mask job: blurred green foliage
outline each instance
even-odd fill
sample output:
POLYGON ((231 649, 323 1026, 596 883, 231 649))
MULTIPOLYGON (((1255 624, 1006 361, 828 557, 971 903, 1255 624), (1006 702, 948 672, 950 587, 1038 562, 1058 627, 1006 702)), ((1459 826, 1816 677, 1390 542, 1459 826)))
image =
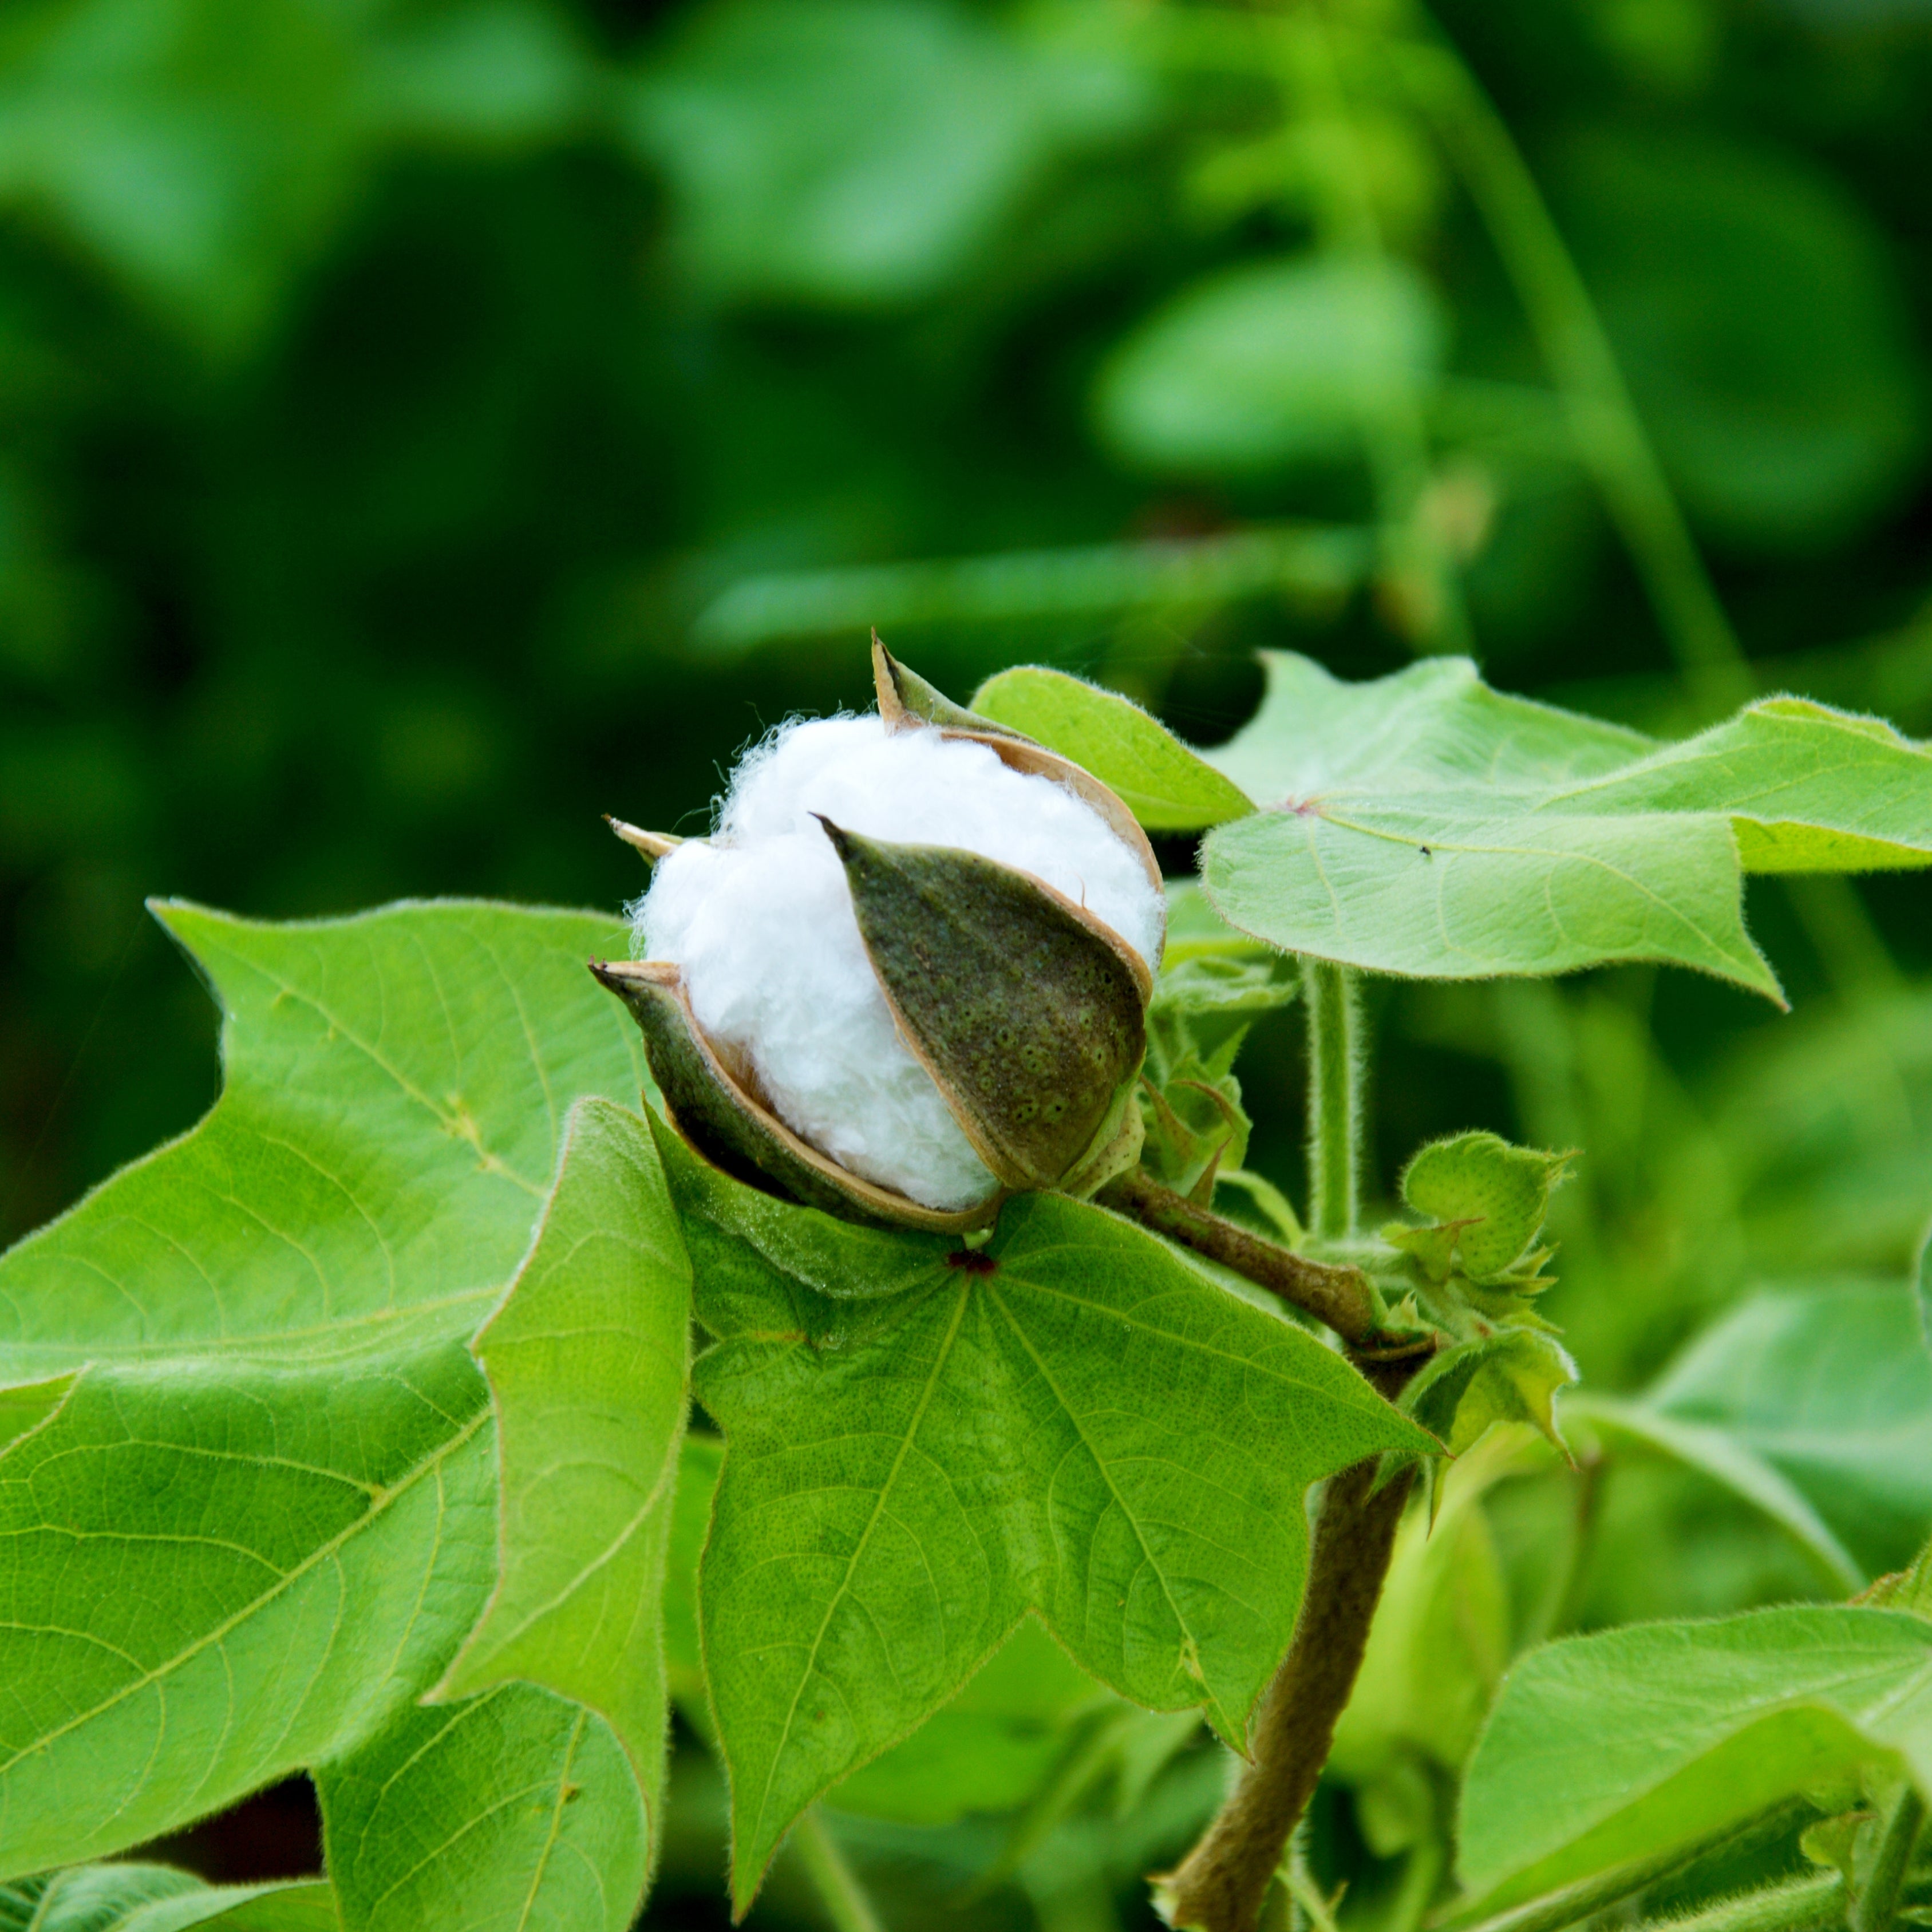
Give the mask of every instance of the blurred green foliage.
MULTIPOLYGON (((1932 10, 1921 0, 1445 0, 1433 22, 1400 0, 1217 8, 1177 0, 13 0, 0 19, 0 1240, 21 1232, 206 1106, 214 1073, 207 1004, 140 907, 154 891, 282 916, 452 891, 613 906, 641 882, 596 814, 689 826, 730 752, 790 710, 864 702, 868 622, 950 689, 1031 658, 1111 682, 1202 742, 1228 736, 1257 701, 1252 647, 1286 644, 1358 676, 1440 648, 1472 649, 1498 682, 1642 726, 1702 722, 1720 692, 1789 688, 1932 731, 1932 10)), ((1420 1137, 1472 1126, 1586 1154, 1554 1208, 1562 1282, 1547 1300, 1592 1382, 1634 1390, 1712 1317, 1768 1283, 1899 1278, 1932 1204, 1932 922, 1923 875, 1858 886, 1758 880, 1751 919, 1798 1008, 1790 1019, 1716 984, 1631 968, 1554 984, 1375 988, 1379 1190, 1420 1137)), ((1509 1600, 1514 1643, 1567 1623, 1719 1608, 1824 1587, 1789 1538, 1688 1469, 1617 1467, 1592 1495, 1594 1556, 1562 1574, 1576 1478, 1500 1476, 1462 1539, 1509 1600)), ((1121 1826, 1090 1803, 1044 1863, 1023 1830, 1004 1864, 1044 1924, 1100 1924, 1114 1891, 1181 1845, 1216 1777, 1197 1753, 1121 1826)), ((1298 1017, 1262 1018, 1241 1066, 1252 1170, 1298 1190, 1298 1017)), ((926 1897, 986 1865, 991 1826, 854 1828, 866 1858, 926 1897)), ((697 1771, 681 1785, 664 1898, 715 1883, 719 1796, 697 1771)), ((1132 1779, 1105 1754, 1060 1790, 1063 1810, 1132 1779)), ((1012 1888, 960 1908, 959 1924, 1014 1922, 1012 1888)), ((1362 1720, 1351 1747, 1364 1766, 1395 1761, 1362 1720)))

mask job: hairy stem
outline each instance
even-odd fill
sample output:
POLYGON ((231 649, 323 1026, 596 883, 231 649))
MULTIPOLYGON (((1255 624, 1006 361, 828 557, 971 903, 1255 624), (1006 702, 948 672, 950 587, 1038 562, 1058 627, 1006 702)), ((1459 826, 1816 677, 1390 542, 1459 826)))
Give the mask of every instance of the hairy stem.
POLYGON ((1685 1870, 1715 1852, 1732 1858, 1787 1837, 1798 1823, 1815 1815, 1809 1803, 1795 1798, 1741 1825, 1733 1823, 1696 1840, 1646 1859, 1632 1862, 1596 1874, 1475 1922, 1450 1921, 1457 1932, 1561 1932, 1639 1894, 1662 1878, 1685 1870))
POLYGON ((1750 694, 1743 654, 1632 401, 1613 350, 1576 265, 1509 130, 1479 83, 1445 38, 1434 34, 1432 45, 1410 42, 1395 52, 1420 103, 1430 114, 1502 258, 1567 412, 1576 446, 1628 548, 1677 661, 1700 696, 1713 706, 1737 703, 1750 694))
POLYGON ((1191 1201, 1136 1168, 1111 1183, 1097 1197, 1101 1203, 1127 1214, 1181 1245, 1216 1262, 1325 1324, 1354 1346, 1371 1346, 1376 1337, 1376 1304, 1370 1282, 1359 1268, 1318 1263, 1256 1234, 1191 1201))
POLYGON ((1348 968, 1305 958, 1303 964, 1308 1044, 1307 1108, 1310 1230, 1318 1239, 1346 1240, 1354 1230, 1358 1190, 1358 1152, 1360 1133, 1362 1063, 1358 994, 1354 974, 1348 968))
POLYGON ((1685 1916, 1641 1922, 1636 1932, 1807 1932, 1835 1923, 1844 1910, 1844 1880, 1834 1871, 1808 1876, 1770 1887, 1724 1898, 1685 1916))
POLYGON ((884 1932, 883 1924, 867 1894, 815 1808, 805 1813, 794 1830, 791 1840, 834 1932, 884 1932))
POLYGON ((1925 1802, 1909 1778, 1904 1784, 1887 1816, 1871 1866, 1852 1898, 1846 1917, 1846 1932, 1892 1932, 1904 1877, 1926 1816, 1925 1802))
POLYGON ((1250 1735, 1252 1757, 1222 1809, 1181 1867, 1158 1883, 1159 1896, 1171 1924, 1209 1932, 1255 1932, 1271 1882, 1325 1763, 1335 1726, 1353 1689, 1414 1471, 1406 1467, 1377 1488, 1380 1459, 1370 1458, 1330 1478, 1317 1512, 1307 1587, 1291 1648, 1258 1702, 1250 1735))

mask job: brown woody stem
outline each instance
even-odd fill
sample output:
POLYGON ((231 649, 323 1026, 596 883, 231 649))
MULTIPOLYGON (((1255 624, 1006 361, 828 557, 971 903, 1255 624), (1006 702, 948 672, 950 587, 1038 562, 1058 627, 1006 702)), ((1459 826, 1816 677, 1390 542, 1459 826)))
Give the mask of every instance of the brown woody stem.
POLYGON ((1256 1234, 1156 1181, 1143 1171, 1134 1170, 1111 1183, 1099 1197, 1102 1203, 1122 1211, 1190 1250, 1220 1263, 1328 1325, 1353 1347, 1370 1348, 1377 1338, 1376 1299, 1366 1277, 1358 1268, 1318 1263, 1256 1234))
MULTIPOLYGON (((1328 1757, 1334 1729, 1353 1688, 1414 1472, 1410 1466, 1376 1488, 1380 1459, 1368 1458, 1330 1478, 1316 1514, 1308 1583, 1291 1648, 1258 1703, 1250 1733, 1251 1760, 1214 1822, 1181 1866, 1156 1885, 1161 1904, 1172 1924, 1210 1932, 1255 1932, 1268 1889, 1328 1757)), ((1407 1364, 1383 1382, 1406 1380, 1407 1364)))

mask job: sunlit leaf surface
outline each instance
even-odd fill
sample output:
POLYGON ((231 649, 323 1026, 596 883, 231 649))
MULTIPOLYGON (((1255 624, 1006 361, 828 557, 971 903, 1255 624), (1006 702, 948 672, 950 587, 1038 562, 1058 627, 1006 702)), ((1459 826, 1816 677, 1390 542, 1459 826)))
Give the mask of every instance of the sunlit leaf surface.
POLYGON ((1346 685, 1305 658, 1269 653, 1269 694, 1258 716, 1212 760, 1263 808, 1211 834, 1202 856, 1202 881, 1218 909, 1235 925, 1285 948, 1386 973, 1445 978, 1556 974, 1614 960, 1668 961, 1780 997, 1776 977, 1744 928, 1742 873, 1896 868, 1932 865, 1932 753, 1882 724, 1794 699, 1767 699, 1682 744, 1658 746, 1621 728, 1490 691, 1462 660, 1427 662, 1372 684, 1346 685))
POLYGON ((700 1588, 705 1663, 732 1780, 736 1893, 748 1898, 782 1834, 805 1805, 946 1702, 1032 1607, 1092 1676, 1140 1703, 1170 1709, 1198 1705, 1234 1736, 1290 1635, 1306 1559, 1300 1496, 1310 1482, 1376 1450, 1426 1443, 1312 1337, 1223 1291, 1161 1242, 1097 1209, 1054 1196, 1022 1197, 976 1253, 909 1236, 906 1285, 889 1300, 834 1300, 758 1250, 760 1223, 783 1222, 800 1250, 824 1217, 755 1197, 748 1233, 704 1217, 705 1194, 686 1184, 692 1158, 659 1134, 674 1192, 686 1210, 701 1322, 720 1340, 697 1365, 698 1392, 728 1442, 700 1588))

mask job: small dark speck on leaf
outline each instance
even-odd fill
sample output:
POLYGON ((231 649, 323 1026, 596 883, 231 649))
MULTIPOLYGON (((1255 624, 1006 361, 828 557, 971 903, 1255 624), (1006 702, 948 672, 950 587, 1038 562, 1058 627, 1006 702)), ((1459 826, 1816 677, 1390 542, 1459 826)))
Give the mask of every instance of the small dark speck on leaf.
POLYGON ((1425 860, 1430 860, 1432 856, 1430 848, 1425 844, 1419 848, 1420 856, 1425 860))
POLYGON ((947 1266, 975 1275, 990 1275, 997 1271, 998 1263, 992 1256, 981 1251, 969 1250, 961 1250, 949 1254, 946 1258, 947 1266))

